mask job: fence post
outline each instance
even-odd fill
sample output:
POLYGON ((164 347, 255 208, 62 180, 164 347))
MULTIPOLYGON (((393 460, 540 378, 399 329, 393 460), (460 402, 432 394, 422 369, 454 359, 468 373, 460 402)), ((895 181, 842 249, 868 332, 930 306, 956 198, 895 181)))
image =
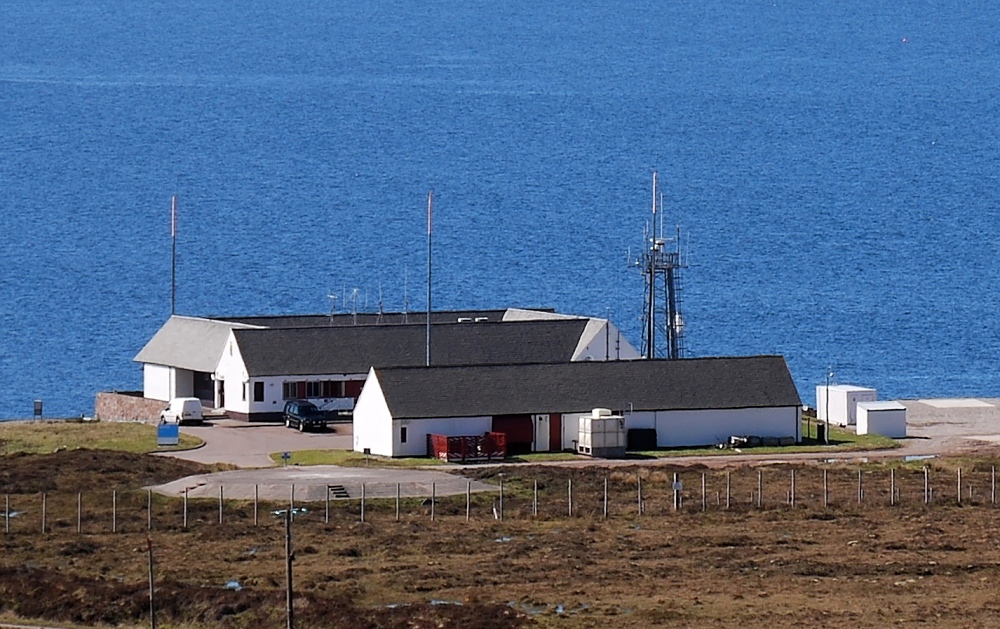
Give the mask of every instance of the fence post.
MULTIPOLYGON (((254 518, 254 527, 258 526, 258 511, 259 491, 259 487, 255 483, 254 488, 253 516, 254 518)), ((327 491, 327 496, 329 495, 329 491, 327 491)))
POLYGON ((996 496, 996 474, 995 476, 996 467, 992 465, 991 470, 991 504, 995 504, 996 496))
POLYGON ((930 501, 929 484, 929 468, 925 465, 923 469, 924 473, 924 503, 928 505, 930 501))
POLYGON ((466 521, 469 522, 471 515, 471 481, 467 481, 466 502, 466 521))
POLYGON ((608 514, 608 478, 609 477, 605 476, 604 481, 603 507, 603 517, 607 520, 608 514))
POLYGON ((47 496, 45 492, 42 492, 41 497, 41 531, 43 535, 46 531, 47 507, 47 496))
POLYGON ((77 503, 77 532, 78 534, 82 533, 82 492, 78 492, 77 503))
POLYGON ((796 479, 796 473, 795 469, 791 469, 790 495, 790 505, 793 509, 795 507, 796 479))
POLYGON ((330 492, 328 486, 325 495, 325 524, 329 524, 330 520, 330 492))
POLYGON ((113 494, 112 525, 112 532, 115 533, 117 532, 117 491, 113 489, 113 494))
POLYGON ((295 499, 295 485, 291 483, 290 488, 290 500, 289 513, 292 513, 294 511, 295 499))
POLYGON ((504 481, 503 477, 500 478, 499 493, 499 520, 502 521, 504 520, 504 481))
POLYGON ((9 500, 9 494, 5 494, 5 533, 10 533, 10 518, 9 513, 10 515, 9 500))
POLYGON ((758 474, 757 500, 757 507, 762 509, 763 499, 762 501, 763 485, 763 479, 762 470, 758 469, 758 474))
POLYGON ((536 478, 533 483, 533 496, 532 511, 532 515, 536 517, 538 516, 538 484, 536 478))
MULTIPOLYGON (((400 483, 396 483, 395 517, 395 521, 399 523, 400 517, 400 483)), ((468 486, 471 486, 471 481, 469 481, 467 488, 467 516, 468 514, 468 486)))
POLYGON ((680 504, 679 473, 674 472, 673 477, 673 482, 672 486, 673 498, 673 509, 675 512, 679 510, 680 504))
POLYGON ((727 470, 726 475, 726 509, 729 510, 731 505, 731 472, 727 470))
POLYGON ((362 482, 361 489, 360 514, 360 521, 365 522, 366 493, 366 484, 362 482))
POLYGON ((894 468, 890 468, 890 505, 895 507, 895 495, 896 491, 895 486, 895 472, 894 468))
POLYGON ((643 512, 643 508, 642 487, 641 476, 637 475, 637 513, 640 517, 643 512))
POLYGON ((702 502, 702 511, 707 511, 707 487, 706 474, 703 472, 701 476, 702 502))
POLYGON ((861 505, 863 501, 863 470, 859 468, 858 473, 858 483, 857 496, 858 504, 861 505))
POLYGON ((824 468, 823 473, 823 505, 826 509, 829 505, 828 477, 828 470, 824 468))
POLYGON ((152 492, 148 488, 147 493, 147 531, 152 531, 152 492))
POLYGON ((220 485, 219 490, 219 502, 218 506, 219 510, 219 525, 223 524, 223 485, 220 485))
POLYGON ((573 496, 572 477, 568 481, 568 517, 573 517, 573 496))
POLYGON ((957 503, 961 505, 962 499, 962 471, 960 467, 957 470, 957 503))
POLYGON ((431 486, 432 491, 431 502, 431 511, 430 513, 431 517, 431 521, 435 520, 436 493, 436 483, 432 482, 432 488, 431 486))
POLYGON ((184 490, 183 507, 183 527, 185 530, 188 526, 188 494, 189 490, 186 486, 184 490))

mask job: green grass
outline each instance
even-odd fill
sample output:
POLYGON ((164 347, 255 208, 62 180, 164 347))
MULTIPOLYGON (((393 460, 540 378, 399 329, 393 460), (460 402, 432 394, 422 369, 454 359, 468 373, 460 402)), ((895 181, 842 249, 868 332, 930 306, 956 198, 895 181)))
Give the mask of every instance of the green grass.
POLYGON ((114 422, 28 421, 0 422, 0 455, 8 455, 16 453, 50 453, 63 449, 103 449, 136 453, 190 449, 204 443, 201 439, 184 434, 180 434, 180 445, 175 447, 157 447, 156 442, 156 426, 132 422, 124 423, 114 422))
MULTIPOLYGON (((336 465, 348 467, 362 467, 366 466, 388 468, 409 468, 439 465, 444 463, 437 459, 428 457, 394 458, 370 456, 367 461, 364 454, 348 450, 304 450, 290 452, 291 457, 286 464, 293 465, 336 465)), ((280 465, 285 463, 281 457, 281 452, 270 454, 271 460, 280 465)))

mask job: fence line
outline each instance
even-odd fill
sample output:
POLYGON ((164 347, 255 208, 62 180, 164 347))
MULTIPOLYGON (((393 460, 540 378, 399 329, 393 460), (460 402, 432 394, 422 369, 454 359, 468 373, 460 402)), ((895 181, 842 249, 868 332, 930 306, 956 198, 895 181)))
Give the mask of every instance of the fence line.
MULTIPOLYGON (((811 468, 664 472, 648 468, 638 472, 607 472, 599 476, 584 474, 567 478, 564 493, 548 480, 504 474, 494 492, 486 492, 484 497, 473 496, 471 480, 452 497, 440 497, 436 482, 430 485, 429 509, 412 509, 420 498, 408 498, 404 503, 401 483, 384 484, 374 491, 381 498, 371 499, 368 484, 360 484, 360 495, 344 499, 331 497, 330 492, 296 510, 295 485, 289 485, 289 507, 296 517, 329 523, 358 507, 350 506, 359 500, 360 512, 352 516, 364 522, 385 516, 398 522, 405 516, 438 519, 461 515, 461 499, 464 492, 465 520, 489 518, 491 501, 494 519, 563 518, 589 517, 606 519, 635 518, 650 515, 663 518, 678 513, 795 509, 847 509, 956 506, 961 507, 996 506, 996 466, 985 469, 933 470, 926 466, 916 470, 892 467, 887 469, 811 468), (635 490, 635 508, 629 504, 628 493, 635 490), (324 501, 321 516, 318 501, 324 501)), ((191 498, 187 488, 178 499, 154 500, 152 490, 123 491, 110 489, 110 513, 105 492, 4 494, 3 530, 7 534, 101 533, 130 533, 197 526, 249 524, 260 525, 260 487, 253 485, 252 500, 227 498, 227 487, 219 486, 216 506, 210 498, 191 498), (217 507, 217 518, 212 518, 212 506, 217 507)))

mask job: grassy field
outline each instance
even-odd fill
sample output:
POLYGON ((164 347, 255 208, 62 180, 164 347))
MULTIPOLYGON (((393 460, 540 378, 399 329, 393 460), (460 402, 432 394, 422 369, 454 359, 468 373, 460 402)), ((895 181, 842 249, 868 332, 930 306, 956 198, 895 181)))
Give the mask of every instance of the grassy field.
POLYGON ((65 449, 111 450, 134 453, 189 449, 201 445, 201 439, 180 434, 180 444, 175 447, 157 447, 156 442, 156 427, 142 423, 47 421, 13 421, 0 423, 0 455, 19 453, 50 453, 65 449))

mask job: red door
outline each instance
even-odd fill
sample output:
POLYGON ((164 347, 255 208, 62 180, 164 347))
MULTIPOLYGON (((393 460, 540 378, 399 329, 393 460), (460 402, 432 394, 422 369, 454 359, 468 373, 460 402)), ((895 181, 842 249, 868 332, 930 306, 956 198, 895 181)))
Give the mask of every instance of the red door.
POLYGON ((553 452, 558 452, 562 450, 562 445, 561 441, 562 429, 561 414, 550 414, 550 421, 549 450, 553 452))
POLYGON ((502 415, 493 417, 492 427, 494 432, 500 432, 505 433, 507 442, 507 455, 526 454, 531 452, 534 435, 534 427, 530 415, 502 415))

